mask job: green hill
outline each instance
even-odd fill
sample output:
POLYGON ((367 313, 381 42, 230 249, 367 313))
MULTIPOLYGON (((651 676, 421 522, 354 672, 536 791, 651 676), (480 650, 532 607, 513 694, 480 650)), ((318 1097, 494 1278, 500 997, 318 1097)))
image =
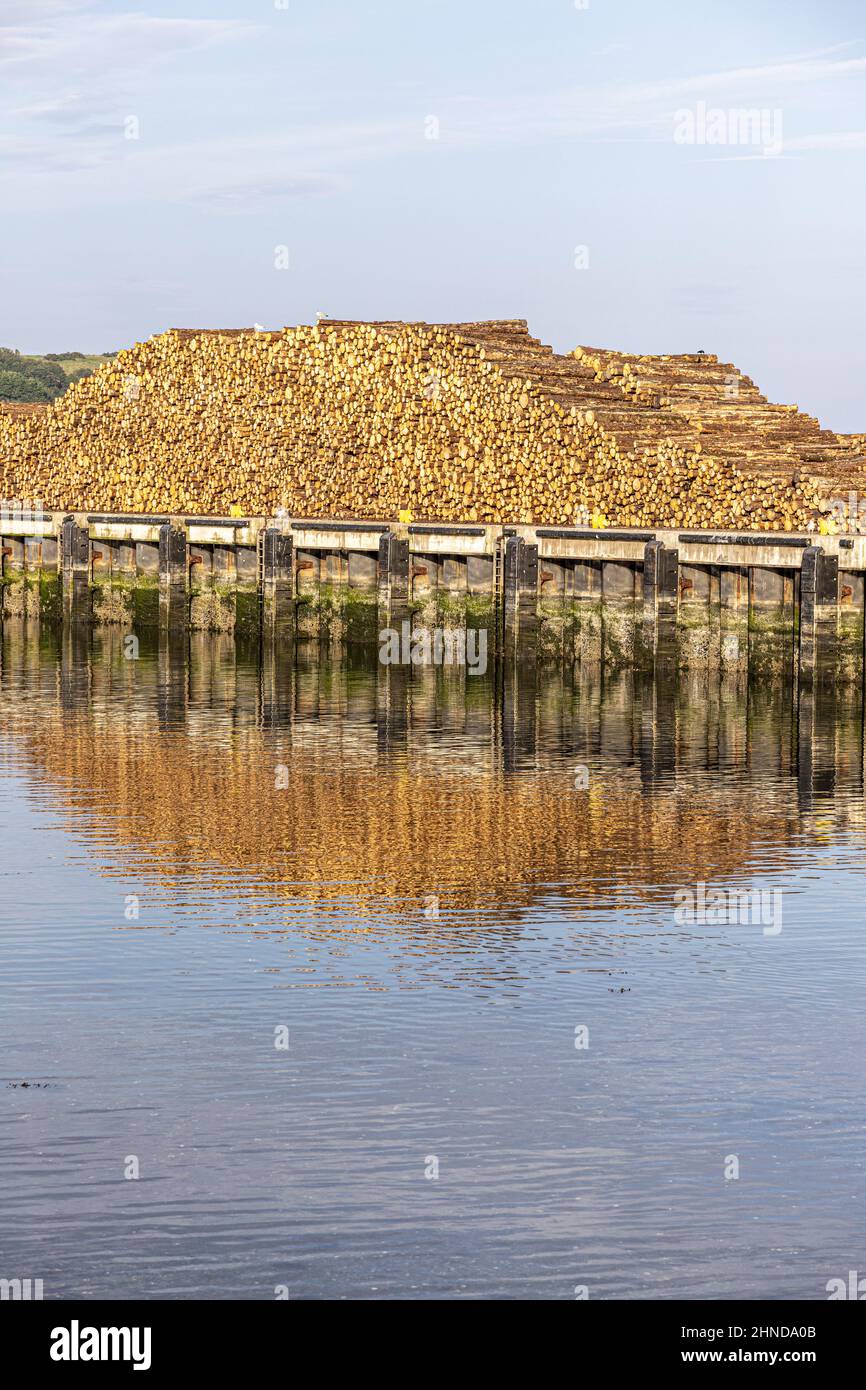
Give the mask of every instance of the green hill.
POLYGON ((113 357, 115 353, 87 354, 76 351, 38 355, 24 355, 12 348, 0 347, 0 402, 37 402, 50 403, 65 392, 70 383, 90 375, 101 364, 113 357))

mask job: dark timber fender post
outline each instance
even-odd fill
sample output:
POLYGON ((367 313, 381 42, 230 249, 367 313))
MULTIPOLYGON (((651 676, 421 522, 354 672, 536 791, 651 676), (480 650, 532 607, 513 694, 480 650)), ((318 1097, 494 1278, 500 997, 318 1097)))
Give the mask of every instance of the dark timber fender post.
POLYGON ((293 537, 276 528, 268 527, 263 534, 262 571, 262 596, 263 630, 265 636, 279 642, 291 641, 294 636, 294 582, 293 537))
POLYGON ((654 540, 647 543, 644 552, 642 646, 643 664, 651 670, 658 660, 673 660, 676 654, 676 632, 679 590, 679 551, 675 548, 666 548, 662 541, 654 540))
POLYGON ((537 544, 525 541, 521 536, 506 539, 504 558, 502 618, 503 630, 503 652, 508 657, 535 656, 538 621, 538 569, 539 549, 537 544))
POLYGON ((810 546, 803 553, 800 583, 800 613, 799 668, 800 679, 807 683, 811 682, 820 668, 832 663, 836 657, 839 617, 839 583, 838 558, 824 553, 822 547, 810 546))
POLYGON ((379 545, 378 570, 378 629, 392 628, 408 619, 410 594, 409 571, 409 540, 398 536, 389 530, 381 535, 379 545))
POLYGON ((64 619, 69 622, 89 622, 91 617, 90 584, 91 562, 89 529, 82 516, 67 516, 61 525, 61 562, 63 607, 64 619))
POLYGON ((161 526, 159 532, 159 618, 160 628, 167 631, 182 629, 186 630, 188 623, 188 546, 186 526, 182 519, 174 518, 161 526))

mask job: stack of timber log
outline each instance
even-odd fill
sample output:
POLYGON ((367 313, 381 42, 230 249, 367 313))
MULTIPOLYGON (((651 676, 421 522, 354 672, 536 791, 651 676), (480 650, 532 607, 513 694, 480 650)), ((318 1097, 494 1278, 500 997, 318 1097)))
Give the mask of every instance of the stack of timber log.
POLYGON ((40 415, 49 408, 43 403, 0 402, 0 419, 5 415, 8 419, 28 418, 40 415))
POLYGON ((792 406, 771 405, 748 378, 710 355, 636 356, 586 348, 561 356, 530 335, 524 320, 440 324, 329 321, 277 331, 172 330, 119 354, 45 410, 29 414, 0 412, 0 494, 38 496, 48 508, 124 512, 274 515, 281 507, 294 516, 477 522, 797 530, 820 527, 833 496, 857 486, 866 473, 862 444, 835 435, 792 406))

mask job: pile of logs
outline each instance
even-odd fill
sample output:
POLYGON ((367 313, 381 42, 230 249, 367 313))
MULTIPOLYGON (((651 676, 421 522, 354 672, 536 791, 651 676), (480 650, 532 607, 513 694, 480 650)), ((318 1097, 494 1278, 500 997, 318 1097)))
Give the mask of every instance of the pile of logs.
POLYGON ((582 348, 562 357, 529 335, 524 321, 454 324, 325 322, 273 332, 173 330, 121 353, 46 409, 25 417, 0 412, 0 494, 38 496, 48 508, 129 512, 273 515, 282 507, 293 516, 392 518, 407 512, 416 520, 797 530, 816 525, 831 496, 864 472, 863 454, 792 407, 770 405, 747 378, 710 356, 638 357, 582 348))
POLYGON ((0 402, 0 419, 4 416, 11 419, 26 418, 40 415, 49 408, 45 403, 34 403, 0 402))

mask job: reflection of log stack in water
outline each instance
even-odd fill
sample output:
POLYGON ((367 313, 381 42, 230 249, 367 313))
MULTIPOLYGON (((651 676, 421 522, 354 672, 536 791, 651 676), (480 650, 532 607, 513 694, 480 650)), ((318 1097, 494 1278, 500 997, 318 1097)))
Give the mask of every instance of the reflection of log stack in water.
POLYGON ((585 348, 561 357, 529 334, 523 320, 441 325, 329 322, 274 332, 173 330, 123 352, 44 411, 0 411, 0 495, 39 498, 49 510, 227 514, 232 506, 249 516, 272 516, 280 506, 295 516, 394 518, 405 508, 419 519, 575 525, 599 516, 616 525, 797 531, 814 522, 830 497, 861 486, 866 466, 861 439, 840 438, 794 407, 771 405, 748 378, 710 355, 636 356, 585 348))
POLYGON ((600 685, 551 679, 498 702, 492 683, 459 684, 425 671, 402 683, 403 721, 383 709, 381 670, 319 667, 294 672, 279 716, 265 715, 267 672, 235 664, 233 643, 198 638, 190 659, 123 661, 119 643, 105 637, 101 655, 67 643, 57 684, 54 657, 35 643, 6 643, 2 696, 3 724, 19 756, 43 769, 72 834, 82 838, 112 876, 169 886, 201 874, 215 895, 241 892, 248 907, 264 905, 270 927, 310 902, 316 910, 303 929, 327 933, 331 925, 422 924, 428 940, 465 928, 468 920, 491 931, 514 923, 554 889, 566 915, 671 902, 673 888, 685 883, 742 880, 770 843, 800 845, 805 828, 800 812, 820 808, 825 829, 845 824, 863 836, 861 733, 856 700, 840 702, 806 751, 804 726, 784 696, 752 695, 748 721, 744 686, 667 688, 626 678, 600 685), (22 701, 18 683, 25 663, 39 670, 40 693, 22 701), (755 776, 707 781, 706 769, 755 769, 755 776), (424 921, 424 895, 441 892, 440 920, 424 921), (575 764, 591 768, 588 789, 575 789, 575 764), (832 795, 837 776, 856 794, 855 800, 832 795), (381 738, 380 720, 393 720, 388 739, 381 738))

